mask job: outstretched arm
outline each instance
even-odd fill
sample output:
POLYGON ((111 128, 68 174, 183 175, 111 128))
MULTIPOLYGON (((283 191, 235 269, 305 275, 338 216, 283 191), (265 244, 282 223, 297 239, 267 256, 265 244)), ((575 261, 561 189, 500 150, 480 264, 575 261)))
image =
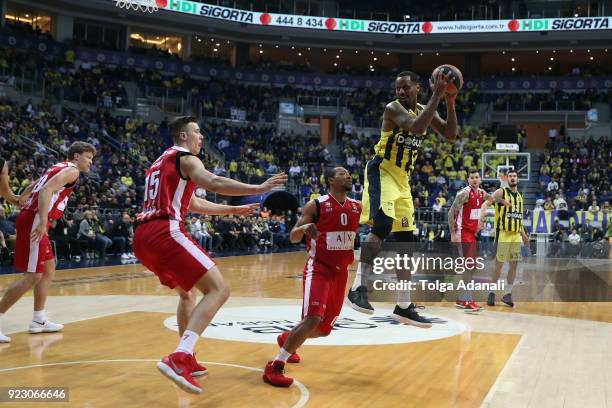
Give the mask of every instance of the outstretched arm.
POLYGON ((480 210, 480 215, 479 219, 478 228, 480 230, 484 224, 484 219, 485 221, 487 211, 490 205, 494 202, 504 202, 503 195, 503 190, 501 188, 497 190, 490 196, 485 200, 480 210))
POLYGON ((196 213, 208 215, 241 215, 250 216, 257 212, 259 208, 259 203, 255 203, 241 206, 233 206, 214 203, 204 199, 193 196, 190 201, 189 206, 189 210, 196 213))
POLYGON ((247 184, 228 178, 215 175, 205 169, 201 161, 196 156, 188 155, 180 158, 180 168, 182 175, 192 180, 195 184, 208 190, 222 194, 235 196, 263 194, 277 187, 283 186, 287 180, 287 176, 283 173, 273 176, 260 185, 247 184))

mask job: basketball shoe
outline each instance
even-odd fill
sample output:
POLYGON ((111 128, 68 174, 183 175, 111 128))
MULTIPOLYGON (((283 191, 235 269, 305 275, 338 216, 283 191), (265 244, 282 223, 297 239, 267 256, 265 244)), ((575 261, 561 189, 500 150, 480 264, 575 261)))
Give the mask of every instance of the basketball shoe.
POLYGON ((392 314, 393 319, 400 323, 408 324, 423 328, 429 328, 433 325, 430 320, 424 317, 419 315, 416 309, 424 309, 424 306, 416 306, 415 304, 411 303, 408 308, 404 309, 400 308, 397 304, 392 314))
POLYGON ((157 363, 158 370, 164 375, 176 383, 175 384, 188 393, 198 394, 202 393, 202 387, 191 377, 191 372, 196 364, 194 356, 191 354, 180 352, 174 352, 157 363))
POLYGON ((193 363, 194 363, 192 368, 191 371, 191 376, 194 377, 201 376, 207 374, 207 368, 204 366, 198 363, 195 353, 194 354, 193 363))
MULTIPOLYGON (((283 347, 286 340, 289 335, 289 332, 285 331, 277 337, 277 341, 278 345, 282 348, 283 347)), ((289 363, 299 363, 301 359, 299 355, 298 355, 296 351, 295 353, 291 354, 287 361, 289 363)))
POLYGON ((510 307, 514 307, 514 303, 512 297, 512 296, 509 292, 502 297, 502 302, 509 306, 510 307))
POLYGON ((455 304, 455 307, 462 309, 467 313, 476 313, 482 310, 483 308, 475 303, 474 301, 467 301, 457 300, 455 304))
POLYGON ((43 322, 32 321, 29 326, 29 333, 35 334, 36 333, 44 333, 59 332, 65 327, 61 324, 54 323, 47 320, 43 322))
POLYGON ((369 314, 374 314, 374 309, 368 301, 367 287, 362 285, 355 290, 350 289, 347 298, 348 304, 355 310, 362 313, 369 314))
POLYGON ((264 369, 264 373, 262 377, 265 382, 272 385, 280 387, 288 387, 294 382, 293 378, 288 377, 284 375, 284 371, 285 363, 276 359, 275 361, 269 361, 264 369))

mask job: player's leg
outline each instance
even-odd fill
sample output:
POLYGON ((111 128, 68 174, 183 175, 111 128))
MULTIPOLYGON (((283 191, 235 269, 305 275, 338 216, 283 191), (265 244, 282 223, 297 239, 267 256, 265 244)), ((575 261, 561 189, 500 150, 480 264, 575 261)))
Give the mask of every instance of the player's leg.
POLYGON ((61 331, 63 328, 63 324, 54 323, 48 320, 46 315, 45 306, 51 283, 55 275, 55 262, 48 239, 45 235, 43 239, 47 238, 47 243, 41 245, 48 245, 46 255, 46 259, 44 263, 44 271, 40 280, 34 287, 33 291, 34 303, 34 309, 32 322, 30 323, 29 330, 30 333, 45 333, 61 331))
MULTIPOLYGON (((458 246, 460 252, 459 256, 463 258, 463 264, 465 269, 464 273, 460 275, 460 280, 466 285, 472 282, 474 269, 476 264, 476 260, 478 253, 476 239, 475 235, 471 232, 463 230, 461 234, 461 241, 458 246)), ((461 308, 468 313, 475 313, 483 309, 473 301, 472 292, 470 289, 465 288, 460 290, 459 296, 456 302, 456 306, 461 308)))
MULTIPOLYGON (((498 259, 496 259, 494 271, 492 279, 492 283, 498 282, 500 278, 504 262, 499 260, 499 252, 502 246, 498 245, 498 259)), ((491 291, 488 296, 487 301, 487 305, 490 306, 495 306, 495 292, 491 291)))
MULTIPOLYGON (((285 364, 292 358, 294 363, 299 361, 296 350, 304 343, 306 339, 315 334, 326 312, 328 296, 334 271, 328 271, 326 267, 310 258, 307 263, 303 277, 303 296, 302 321, 289 332, 282 333, 278 338, 280 349, 276 357, 265 366, 262 378, 265 382, 275 386, 288 387, 293 383, 293 379, 284 375, 285 364)), ((346 281, 340 296, 342 300, 346 281)))
POLYGON ((505 286, 505 290, 504 294, 502 298, 502 302, 513 308, 514 304, 512 297, 512 290, 514 285, 518 263, 518 261, 509 261, 509 266, 507 278, 505 286))
POLYGON ((181 288, 177 286, 175 290, 179 295, 179 301, 177 309, 177 321, 179 332, 179 337, 182 337, 187 325, 190 316, 195 306, 196 296, 195 290, 186 291, 181 288))
MULTIPOLYGON (((20 278, 12 283, 8 288, 0 301, 0 324, 4 314, 28 291, 32 289, 40 280, 42 278, 42 274, 33 272, 25 272, 20 278)), ((0 343, 6 343, 11 341, 11 339, 3 334, 0 327, 0 343)))
POLYGON ((360 257, 355 278, 347 297, 349 304, 357 311, 371 315, 375 311, 367 299, 367 283, 373 268, 373 262, 380 251, 384 240, 392 230, 393 218, 385 213, 382 207, 384 205, 389 214, 394 214, 394 198, 388 191, 394 180, 387 174, 386 170, 380 168, 381 158, 375 158, 367 163, 365 173, 364 192, 362 198, 362 213, 360 219, 361 224, 372 224, 371 230, 361 248, 360 257), (384 192, 382 187, 386 187, 384 192))

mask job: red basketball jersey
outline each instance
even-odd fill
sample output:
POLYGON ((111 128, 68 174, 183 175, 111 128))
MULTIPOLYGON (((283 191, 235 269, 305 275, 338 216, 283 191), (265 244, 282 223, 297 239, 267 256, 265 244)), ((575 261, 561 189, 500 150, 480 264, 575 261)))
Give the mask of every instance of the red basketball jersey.
MULTIPOLYGON (((60 162, 47 169, 34 187, 31 194, 22 209, 26 211, 37 212, 38 210, 38 201, 39 193, 43 186, 57 174, 61 171, 69 167, 78 168, 73 162, 60 162)), ((66 207, 69 198, 77 182, 64 186, 52 195, 49 207, 48 220, 61 218, 66 207)))
POLYGON ((361 204, 357 201, 351 199, 347 197, 344 203, 340 204, 335 198, 328 194, 317 198, 319 212, 319 216, 316 225, 320 235, 316 240, 311 239, 306 242, 307 249, 311 258, 324 264, 337 266, 343 270, 354 261, 354 242, 359 224, 359 219, 361 212, 361 204))
POLYGON ((186 155, 191 155, 188 150, 178 146, 173 146, 165 151, 151 166, 145 173, 145 180, 143 206, 143 210, 137 214, 137 220, 141 222, 156 219, 170 219, 181 221, 188 209, 188 206, 196 187, 195 183, 182 177, 180 173, 180 157, 186 155))
POLYGON ((470 186, 466 186, 463 190, 468 192, 469 196, 469 200, 464 204, 456 215, 455 222, 455 230, 459 233, 466 231, 476 234, 480 214, 480 210, 484 201, 485 192, 481 189, 474 190, 470 186))

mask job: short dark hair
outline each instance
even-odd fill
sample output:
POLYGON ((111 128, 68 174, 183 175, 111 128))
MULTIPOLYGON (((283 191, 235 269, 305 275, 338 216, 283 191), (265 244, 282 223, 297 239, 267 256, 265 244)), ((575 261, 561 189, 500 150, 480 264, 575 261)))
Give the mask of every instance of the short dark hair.
POLYGON ((169 129, 170 135, 173 141, 173 142, 177 142, 179 138, 179 134, 184 131, 186 126, 190 123, 194 122, 197 123, 197 118, 193 116, 181 116, 183 117, 178 117, 169 124, 169 129))
POLYGON ((336 173, 336 171, 340 168, 338 167, 334 167, 327 169, 325 173, 325 182, 328 187, 330 184, 330 179, 335 177, 336 173))
POLYGON ((476 173, 480 174, 479 170, 476 168, 470 168, 468 172, 468 176, 472 174, 476 173))
POLYGON ((518 177, 518 173, 517 170, 513 169, 509 169, 506 174, 506 175, 510 175, 509 174, 513 173, 517 174, 518 177))
POLYGON ((397 76, 397 78, 405 77, 409 77, 410 80, 415 83, 419 83, 420 81, 420 76, 417 74, 411 71, 401 71, 397 76))
POLYGON ((80 141, 76 141, 70 145, 67 155, 68 155, 68 160, 73 160, 75 154, 82 154, 86 152, 90 152, 94 157, 96 154, 96 147, 91 144, 86 142, 80 141))

